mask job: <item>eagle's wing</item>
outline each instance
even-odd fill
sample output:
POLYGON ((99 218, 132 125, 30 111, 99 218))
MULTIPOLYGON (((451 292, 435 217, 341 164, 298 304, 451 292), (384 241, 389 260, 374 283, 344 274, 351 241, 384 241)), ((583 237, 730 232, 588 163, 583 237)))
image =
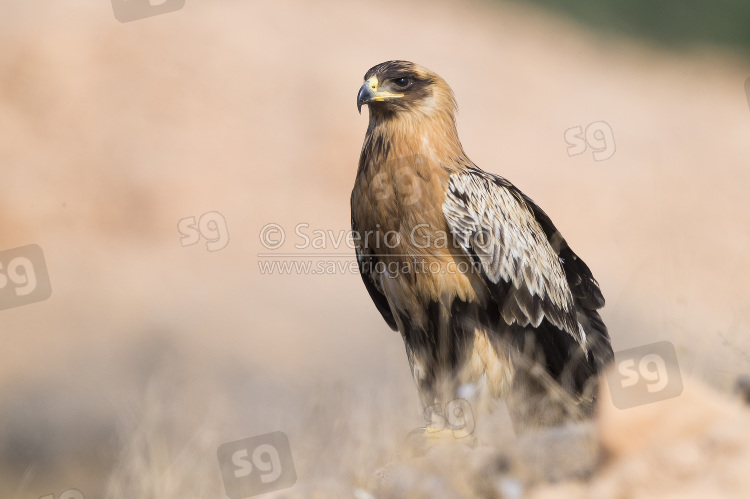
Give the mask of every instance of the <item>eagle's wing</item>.
POLYGON ((392 330, 397 331, 397 325, 386 297, 373 275, 378 261, 377 257, 371 254, 368 249, 362 248, 356 225, 352 218, 352 230, 355 234, 354 241, 358 265, 361 277, 370 296, 379 311, 392 330))
POLYGON ((532 326, 538 327, 544 318, 556 327, 570 334, 581 346, 585 352, 589 352, 585 330, 578 320, 578 306, 594 310, 603 307, 604 301, 598 286, 587 266, 572 252, 549 218, 540 208, 505 179, 477 169, 470 169, 450 176, 443 212, 449 227, 457 242, 471 259, 498 303, 501 316, 508 325, 532 326))

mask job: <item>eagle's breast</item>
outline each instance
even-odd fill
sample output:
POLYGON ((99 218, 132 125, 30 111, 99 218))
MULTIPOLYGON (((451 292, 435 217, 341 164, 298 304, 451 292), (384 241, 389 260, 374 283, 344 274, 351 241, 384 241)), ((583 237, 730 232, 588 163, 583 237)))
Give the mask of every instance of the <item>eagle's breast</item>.
POLYGON ((443 166, 437 165, 426 155, 412 154, 396 158, 390 157, 365 161, 357 176, 352 196, 353 218, 358 231, 358 243, 362 251, 377 257, 378 264, 370 271, 374 280, 388 299, 397 316, 399 311, 407 314, 415 324, 427 320, 424 315, 425 305, 431 302, 448 304, 455 298, 468 302, 483 298, 477 292, 481 287, 476 276, 472 276, 470 261, 455 242, 443 214, 443 205, 450 174, 443 166))

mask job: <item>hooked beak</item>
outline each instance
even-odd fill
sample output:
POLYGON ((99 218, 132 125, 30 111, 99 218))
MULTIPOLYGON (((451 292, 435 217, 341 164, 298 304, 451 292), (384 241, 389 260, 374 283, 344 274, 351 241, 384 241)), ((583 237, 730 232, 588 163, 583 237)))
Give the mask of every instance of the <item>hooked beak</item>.
POLYGON ((362 105, 367 104, 373 101, 381 102, 382 101, 389 98, 399 98, 404 97, 404 94, 396 94, 391 92, 383 91, 378 92, 378 81, 377 77, 373 76, 364 83, 360 89, 357 96, 357 105, 359 113, 361 114, 361 109, 362 105))

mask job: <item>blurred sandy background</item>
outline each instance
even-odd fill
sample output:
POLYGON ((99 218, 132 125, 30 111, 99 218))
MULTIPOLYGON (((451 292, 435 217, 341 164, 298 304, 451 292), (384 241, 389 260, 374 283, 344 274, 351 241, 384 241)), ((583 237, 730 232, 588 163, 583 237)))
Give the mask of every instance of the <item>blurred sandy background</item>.
MULTIPOLYGON (((0 497, 32 498, 76 488, 87 497, 224 497, 215 450, 223 443, 279 430, 289 435, 299 481, 278 497, 352 497, 356 488, 379 497, 420 497, 503 494, 493 488, 471 489, 470 466, 450 455, 430 469, 407 463, 396 487, 378 493, 375 471, 396 459, 405 433, 423 424, 401 340, 381 319, 356 273, 328 275, 263 275, 259 268, 262 227, 275 222, 288 232, 281 252, 295 252, 297 223, 338 234, 349 228, 349 197, 368 117, 356 113, 355 96, 367 68, 388 59, 411 59, 441 74, 452 85, 459 103, 459 132, 468 155, 484 169, 507 177, 544 207, 574 249, 594 271, 608 301, 603 313, 616 351, 662 340, 674 342, 688 387, 681 398, 629 411, 603 410, 602 435, 608 456, 594 475, 530 490, 540 497, 687 497, 688 490, 742 497, 750 491, 748 413, 728 397, 737 374, 750 372, 750 294, 748 290, 750 113, 743 85, 750 72, 749 58, 710 45, 673 51, 618 36, 603 37, 538 8, 489 1, 360 1, 188 2, 181 11, 123 24, 115 21, 110 2, 7 0, 0 7, 0 251, 37 243, 44 251, 53 291, 48 301, 0 311, 0 497), (602 120, 612 126, 617 150, 610 160, 595 162, 590 151, 569 158, 564 130, 602 120), (204 242, 182 247, 177 222, 213 210, 225 216, 231 241, 222 251, 209 252, 204 242), (683 424, 682 433, 649 437, 631 449, 615 437, 658 432, 660 422, 698 413, 700 422, 683 424)), ((319 254, 354 252, 327 247, 319 254)))

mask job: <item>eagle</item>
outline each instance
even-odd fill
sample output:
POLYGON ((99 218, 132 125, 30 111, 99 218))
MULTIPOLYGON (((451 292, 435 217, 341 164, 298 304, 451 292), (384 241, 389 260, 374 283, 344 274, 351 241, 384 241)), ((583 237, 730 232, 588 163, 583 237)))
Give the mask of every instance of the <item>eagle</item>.
POLYGON ((401 335, 419 396, 424 408, 461 398, 491 409, 498 400, 506 403, 515 427, 535 427, 588 418, 594 413, 599 374, 613 357, 608 331, 598 312, 606 301, 588 266, 575 254, 547 215, 534 201, 503 177, 482 170, 468 158, 459 140, 456 123, 457 104, 452 90, 438 74, 409 61, 387 61, 368 70, 357 96, 357 108, 368 105, 369 119, 351 198, 352 230, 359 270, 369 295, 387 324, 401 335))

